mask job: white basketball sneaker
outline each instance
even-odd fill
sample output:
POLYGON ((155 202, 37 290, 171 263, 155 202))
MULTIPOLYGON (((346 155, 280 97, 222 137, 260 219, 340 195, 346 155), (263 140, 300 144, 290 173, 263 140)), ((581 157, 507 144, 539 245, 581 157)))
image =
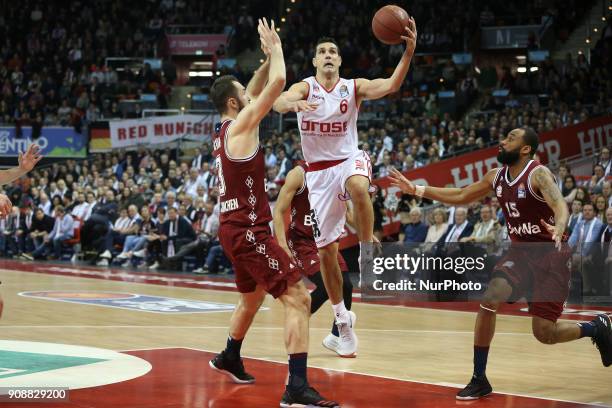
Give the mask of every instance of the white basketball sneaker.
POLYGON ((356 321, 356 317, 355 313, 351 311, 347 311, 345 318, 349 321, 336 320, 336 324, 339 332, 339 339, 336 353, 340 356, 346 358, 352 358, 356 357, 358 344, 358 340, 353 328, 356 321))
POLYGON ((322 345, 326 348, 336 353, 337 353, 337 350, 339 341, 339 337, 336 336, 331 333, 330 333, 322 340, 322 345))

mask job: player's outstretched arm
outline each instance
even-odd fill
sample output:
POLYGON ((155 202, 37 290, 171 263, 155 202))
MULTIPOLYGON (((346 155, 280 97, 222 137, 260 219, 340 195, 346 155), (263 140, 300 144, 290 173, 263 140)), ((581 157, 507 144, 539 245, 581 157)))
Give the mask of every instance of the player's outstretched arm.
POLYGON ((550 170, 542 166, 537 168, 533 174, 533 178, 532 187, 541 193, 549 207, 553 210, 555 221, 554 226, 549 224, 544 220, 540 221, 547 229, 558 246, 560 245, 569 217, 569 213, 567 205, 558 187, 550 170))
POLYGON ((40 152, 40 147, 36 144, 31 144, 25 153, 19 152, 18 166, 5 170, 0 171, 0 185, 5 185, 21 177, 33 169, 34 167, 43 157, 40 152))
POLYGON ((238 137, 244 135, 252 135, 254 130, 257 129, 261 121, 270 111, 275 100, 281 93, 284 88, 286 80, 285 66, 281 42, 275 30, 274 22, 269 26, 266 20, 259 20, 258 29, 262 45, 270 50, 270 58, 268 78, 267 82, 258 98, 241 110, 236 119, 229 129, 232 137, 238 137))
POLYGON ((273 108, 276 112, 281 113, 307 111, 314 111, 318 105, 309 103, 305 100, 308 96, 309 90, 309 86, 306 82, 302 81, 292 85, 287 91, 282 93, 274 103, 273 108))
POLYGON ((263 44, 262 47, 266 55, 266 59, 262 65, 253 73, 253 76, 247 85, 246 90, 246 95, 252 102, 260 95, 264 88, 268 79, 269 74, 270 58, 270 52, 268 49, 264 49, 263 44))
POLYGON ((442 188, 427 186, 416 185, 409 180, 400 172, 396 169, 392 169, 390 174, 391 184, 400 188, 404 193, 419 196, 449 204, 458 205, 468 204, 483 198, 490 192, 495 175, 498 169, 493 169, 487 172, 483 178, 477 182, 463 188, 442 188))
MULTIPOLYGON (((38 162, 42 159, 42 155, 40 153, 40 147, 36 144, 31 144, 25 153, 20 152, 18 159, 18 166, 10 169, 0 171, 0 185, 5 185, 15 180, 31 171, 38 162)), ((6 218, 11 212, 12 208, 12 204, 8 196, 0 193, 0 218, 6 218)))
POLYGON ((284 215, 289 208, 296 193, 302 186, 305 177, 302 168, 296 167, 288 172, 285 182, 281 188, 274 207, 273 222, 275 236, 280 246, 292 257, 292 255, 287 243, 286 234, 286 229, 284 215))
POLYGON ((401 37, 406 41, 406 48, 402 56, 391 77, 383 79, 382 78, 371 80, 360 78, 356 80, 356 87, 358 102, 365 99, 378 99, 395 92, 399 90, 408 72, 413 54, 416 48, 417 30, 414 19, 410 17, 409 25, 406 29, 406 35, 401 37))

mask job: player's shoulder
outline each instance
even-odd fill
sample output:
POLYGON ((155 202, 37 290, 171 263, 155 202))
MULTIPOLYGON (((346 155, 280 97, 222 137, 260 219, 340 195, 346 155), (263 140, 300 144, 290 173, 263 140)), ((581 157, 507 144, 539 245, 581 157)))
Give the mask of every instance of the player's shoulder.
POLYGON ((288 172, 285 181, 284 185, 288 188, 293 188, 298 189, 304 182, 305 174, 305 170, 301 165, 297 165, 288 172))
POLYGON ((499 166, 501 167, 496 167, 491 169, 485 174, 484 179, 485 181, 489 183, 494 184, 498 181, 501 175, 503 174, 504 166, 499 166))

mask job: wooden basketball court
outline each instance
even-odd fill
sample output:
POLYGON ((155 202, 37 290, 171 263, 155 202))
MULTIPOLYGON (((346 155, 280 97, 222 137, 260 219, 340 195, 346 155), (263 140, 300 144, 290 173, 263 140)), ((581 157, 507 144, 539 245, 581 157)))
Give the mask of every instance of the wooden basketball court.
MULTIPOLYGON (((27 387, 53 380, 70 384, 77 376, 79 382, 70 393, 69 401, 43 405, 49 407, 278 407, 286 375, 286 358, 283 342, 283 311, 279 303, 268 297, 242 347, 246 369, 257 378, 254 385, 236 385, 209 368, 208 360, 225 346, 231 309, 238 297, 229 279, 204 277, 187 274, 158 274, 49 263, 30 263, 7 260, 0 262, 0 290, 4 299, 4 310, 0 325, 0 387, 27 387), (96 360, 65 363, 61 368, 37 368, 37 356, 61 354, 62 345, 81 346, 120 352, 116 358, 78 355, 96 360), (122 360, 121 356, 136 357, 144 372, 132 378, 123 378, 132 360, 122 362, 122 369, 102 368, 96 372, 96 366, 122 360), (41 346, 41 352, 31 343, 28 356, 35 368, 23 368, 18 357, 24 342, 51 343, 41 346)), ((353 308, 358 317, 356 328, 360 343, 357 359, 341 359, 322 347, 320 342, 331 328, 331 309, 327 304, 311 319, 309 361, 311 384, 326 396, 341 401, 343 407, 447 407, 466 404, 481 407, 574 407, 592 405, 612 406, 612 368, 603 368, 598 352, 588 339, 552 346, 540 345, 531 334, 531 319, 518 306, 507 306, 498 317, 497 330, 490 354, 487 374, 496 393, 480 401, 461 403, 455 400, 455 392, 469 380, 472 369, 472 334, 475 304, 416 304, 412 307, 360 303, 357 296, 353 308)), ((563 316, 568 319, 590 320, 595 311, 576 310, 563 316)), ((18 407, 37 406, 41 404, 19 403, 18 407)))

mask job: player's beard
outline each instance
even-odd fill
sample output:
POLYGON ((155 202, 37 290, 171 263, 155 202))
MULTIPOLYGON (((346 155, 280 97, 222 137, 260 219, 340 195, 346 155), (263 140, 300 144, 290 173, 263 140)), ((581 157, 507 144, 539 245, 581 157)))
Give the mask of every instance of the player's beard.
POLYGON ((512 151, 507 151, 502 148, 499 152, 497 156, 497 160, 502 164, 507 165, 513 165, 519 161, 520 157, 520 148, 512 151))

